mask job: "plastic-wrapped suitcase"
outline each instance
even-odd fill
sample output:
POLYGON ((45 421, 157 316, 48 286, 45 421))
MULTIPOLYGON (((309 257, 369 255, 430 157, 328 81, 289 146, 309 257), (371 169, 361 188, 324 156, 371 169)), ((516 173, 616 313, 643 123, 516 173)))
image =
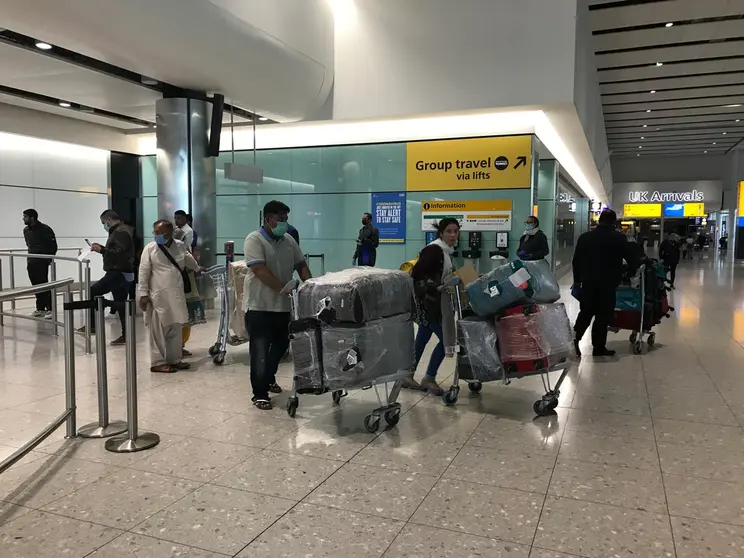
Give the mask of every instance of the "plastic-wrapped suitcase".
POLYGON ((311 318, 290 321, 289 331, 290 343, 292 351, 294 370, 294 390, 300 394, 319 394, 327 391, 323 385, 322 336, 321 324, 319 320, 311 318))
POLYGON ((466 317, 457 322, 457 331, 459 351, 457 355, 457 370, 460 379, 479 382, 499 381, 504 379, 504 369, 500 359, 497 347, 497 336, 496 329, 491 320, 474 317, 466 317))
POLYGON ((409 375, 414 365, 414 328, 409 314, 388 317, 363 324, 345 323, 337 323, 322 326, 323 385, 330 390, 359 388, 379 383, 396 381, 409 375))
POLYGON ((544 259, 530 261, 523 261, 524 265, 534 279, 534 293, 531 300, 537 303, 554 303, 560 299, 560 288, 551 268, 550 263, 544 259))
POLYGON ((535 293, 535 281, 522 260, 514 260, 497 267, 466 286, 466 292, 472 309, 478 316, 485 317, 492 316, 507 308, 519 303, 531 300, 535 293))
POLYGON ((407 273, 399 270, 389 270, 367 267, 360 267, 323 275, 305 282, 298 291, 298 314, 300 318, 315 317, 322 306, 331 308, 334 314, 334 321, 340 322, 361 323, 405 313, 411 313, 413 302, 413 281, 407 273))
POLYGON ((547 305, 524 305, 511 309, 512 313, 503 317, 496 322, 496 327, 502 363, 508 377, 520 377, 540 372, 569 359, 571 355, 572 336, 569 321, 563 304, 551 304, 547 305))

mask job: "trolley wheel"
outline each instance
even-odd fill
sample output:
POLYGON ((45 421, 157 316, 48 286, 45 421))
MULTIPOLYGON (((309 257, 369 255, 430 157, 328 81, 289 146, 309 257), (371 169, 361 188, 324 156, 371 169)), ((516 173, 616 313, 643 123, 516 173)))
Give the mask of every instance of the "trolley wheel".
POLYGON ((364 425, 366 430, 371 433, 375 433, 379 429, 380 417, 372 415, 367 415, 364 420, 364 425))
POLYGON ((481 392, 482 388, 483 387, 481 382, 472 382, 467 384, 470 391, 471 392, 477 394, 481 392))
POLYGON ((637 340, 633 345, 633 353, 637 355, 641 354, 643 350, 643 343, 641 340, 637 340))
POLYGON ((213 355, 213 363, 216 365, 221 366, 224 362, 225 358, 225 354, 221 353, 220 353, 213 355))
POLYGON ((299 401, 298 397, 290 396, 287 402, 287 412, 290 417, 294 418, 299 405, 299 401))
POLYGON ((341 400, 344 395, 344 394, 343 390, 337 390, 332 392, 332 397, 334 404, 339 405, 341 400))
POLYGON ((446 406, 451 406, 455 405, 458 399, 459 390, 456 386, 452 386, 450 389, 443 394, 443 400, 446 406))
POLYGON ((208 352, 209 356, 213 357, 217 355, 220 351, 220 346, 219 344, 215 344, 211 346, 210 346, 208 350, 208 352))
POLYGON ((533 410, 537 416, 547 416, 553 414, 555 409, 558 405, 558 398, 554 399, 546 400, 542 399, 538 400, 533 404, 533 410))
POLYGON ((391 409, 386 411, 384 415, 385 420, 389 426, 396 426, 400 419, 401 413, 401 409, 391 409))
POLYGON ((629 340, 631 344, 637 343, 636 342, 638 338, 638 334, 636 332, 632 332, 630 335, 629 340))
POLYGON ((649 347, 653 347, 655 344, 655 333, 652 333, 648 336, 647 343, 649 347))

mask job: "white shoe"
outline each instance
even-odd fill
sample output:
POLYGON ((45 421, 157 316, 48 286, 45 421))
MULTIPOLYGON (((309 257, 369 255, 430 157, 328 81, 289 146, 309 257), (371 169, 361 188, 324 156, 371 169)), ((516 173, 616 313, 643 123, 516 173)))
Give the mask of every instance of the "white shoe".
POLYGON ((52 319, 53 315, 51 311, 48 311, 43 314, 43 316, 44 318, 50 320, 52 319))
POLYGON ((45 311, 37 310, 36 310, 31 313, 32 318, 33 317, 44 317, 46 313, 45 311))

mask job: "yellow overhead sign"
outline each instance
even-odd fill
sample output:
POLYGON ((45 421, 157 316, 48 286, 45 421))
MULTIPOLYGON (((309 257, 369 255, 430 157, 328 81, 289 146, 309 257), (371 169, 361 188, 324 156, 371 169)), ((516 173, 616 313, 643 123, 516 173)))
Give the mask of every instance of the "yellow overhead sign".
POLYGON ((407 144, 406 178, 408 191, 432 191, 490 189, 523 189, 530 188, 532 163, 532 136, 506 136, 499 137, 413 142, 407 144))
POLYGON ((650 217, 661 217, 662 213, 662 204, 650 204, 624 204, 624 209, 623 213, 625 217, 645 218, 650 217))
POLYGON ((684 217, 702 217, 706 215, 704 203, 684 203, 684 217))

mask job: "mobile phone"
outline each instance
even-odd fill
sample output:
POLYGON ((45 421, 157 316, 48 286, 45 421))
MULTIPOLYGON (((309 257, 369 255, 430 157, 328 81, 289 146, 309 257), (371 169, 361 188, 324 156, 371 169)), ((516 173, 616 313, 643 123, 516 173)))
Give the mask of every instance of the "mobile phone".
POLYGON ((88 246, 91 247, 92 245, 90 241, 88 240, 90 239, 84 239, 88 246))

